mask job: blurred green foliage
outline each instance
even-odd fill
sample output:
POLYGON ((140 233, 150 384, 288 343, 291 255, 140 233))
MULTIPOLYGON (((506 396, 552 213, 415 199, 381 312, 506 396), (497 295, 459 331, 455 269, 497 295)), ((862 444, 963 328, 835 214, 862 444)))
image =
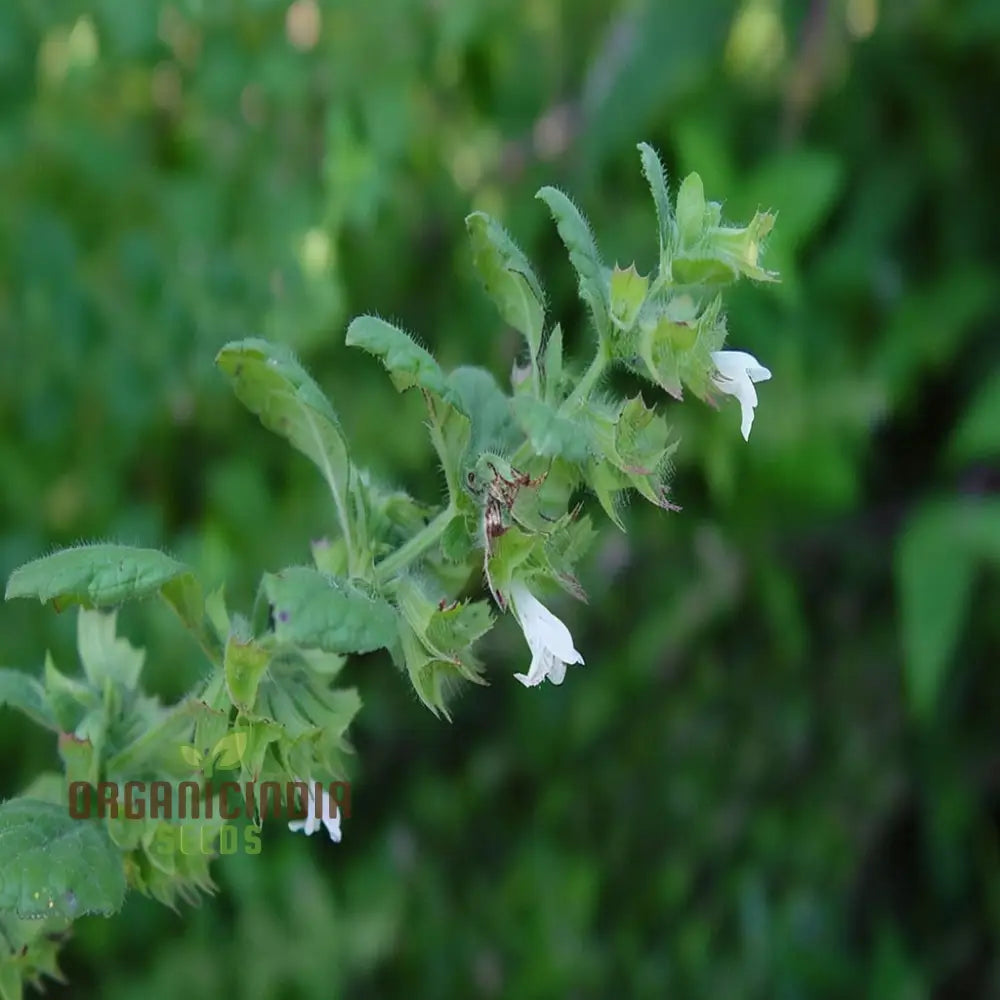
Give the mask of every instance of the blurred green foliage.
MULTIPOLYGON (((527 664, 520 634, 510 625, 486 650, 492 688, 471 690, 444 725, 418 704, 384 658, 366 657, 350 668, 367 704, 357 724, 354 812, 339 846, 269 830, 261 856, 220 860, 216 900, 177 914, 135 896, 115 920, 82 919, 61 961, 71 985, 50 995, 100 998, 366 996, 986 997, 1000 995, 1000 689, 995 681, 1000 634, 1000 419, 996 93, 1000 93, 1000 9, 988 0, 724 0, 599 3, 595 0, 232 0, 7 2, 0 16, 0 574, 54 546, 96 537, 169 548, 248 610, 259 573, 304 558, 333 517, 313 469, 247 417, 210 362, 224 341, 257 334, 291 344, 335 401, 359 459, 431 502, 443 489, 412 398, 397 396, 375 363, 342 345, 349 316, 374 310, 421 334, 445 364, 482 363, 505 376, 518 352, 474 278, 462 219, 475 208, 497 214, 541 270, 573 356, 589 334, 555 230, 533 192, 547 182, 573 192, 612 262, 649 241, 640 271, 653 264, 652 215, 634 144, 646 138, 663 153, 672 181, 695 169, 732 220, 777 210, 766 263, 784 276, 776 289, 740 285, 730 299, 730 345, 753 351, 771 370, 748 447, 731 406, 715 413, 693 400, 669 409, 683 440, 672 495, 685 510, 673 516, 637 505, 625 513, 628 535, 607 529, 584 577, 591 607, 561 607, 588 662, 561 687, 526 691, 510 675, 527 664)), ((122 612, 122 629, 149 648, 148 686, 171 698, 200 676, 199 650, 179 642, 167 612, 141 607, 122 612)), ((45 648, 72 664, 73 621, 20 603, 0 608, 0 661, 38 672, 45 648)), ((56 758, 51 741, 6 712, 0 725, 1 795, 13 795, 56 758)))

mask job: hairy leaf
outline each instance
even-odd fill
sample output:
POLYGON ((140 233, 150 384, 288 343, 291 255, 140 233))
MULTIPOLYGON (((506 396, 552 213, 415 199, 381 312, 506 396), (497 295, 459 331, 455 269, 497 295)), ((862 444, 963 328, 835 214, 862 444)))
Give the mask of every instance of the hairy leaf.
POLYGON ((160 551, 113 544, 94 544, 65 549, 23 565, 12 573, 7 585, 5 599, 20 597, 36 597, 43 603, 51 601, 58 611, 74 603, 87 607, 105 607, 148 596, 158 591, 171 581, 190 572, 189 568, 160 551))
POLYGON ((531 397, 524 396, 514 399, 512 406, 518 422, 530 440, 536 454, 544 456, 557 456, 575 462, 585 461, 589 453, 589 441, 586 425, 570 416, 565 415, 549 404, 531 397))
POLYGON ((44 689, 35 678, 19 670, 0 667, 0 706, 7 705, 20 711, 37 723, 56 732, 59 728, 59 724, 47 702, 44 689))
POLYGON ((497 306, 504 320, 524 335, 528 343, 533 363, 538 359, 544 324, 544 297, 539 283, 527 258, 497 221, 484 212, 474 212, 465 219, 472 245, 474 264, 480 274, 486 290, 497 306))
POLYGON ((285 438, 319 468, 332 494, 342 528, 348 532, 352 523, 347 506, 351 471, 347 444, 337 415, 319 387, 285 346, 255 339, 229 343, 219 353, 215 362, 230 379, 237 397, 249 410, 257 415, 265 427, 285 438))
POLYGON ((231 635, 225 647, 224 666, 227 688, 234 703, 241 707, 252 707, 256 699, 258 686, 271 658, 269 651, 253 641, 242 641, 231 635))
POLYGON ((281 640, 319 648, 335 653, 363 653, 391 645, 396 635, 395 613, 391 605, 382 598, 363 589, 357 583, 328 575, 309 567, 291 567, 278 573, 265 575, 263 585, 273 609, 276 636, 281 640))
POLYGON ((590 308, 600 331, 607 330, 609 307, 605 273, 598 249, 588 224, 572 200, 556 188, 543 186, 536 195, 547 204, 554 219, 561 239, 569 252, 571 264, 578 275, 580 295, 590 308))
POLYGON ((662 261, 671 244, 672 234, 673 214, 670 206, 666 175, 659 156, 651 146, 644 142, 638 144, 643 172, 649 185, 656 209, 658 228, 660 256, 662 261))
POLYGON ((102 688, 106 679, 128 690, 133 690, 136 686, 145 658, 144 651, 132 646, 127 639, 116 637, 116 612, 106 613, 81 609, 78 615, 77 640, 80 657, 87 677, 96 688, 102 688))
POLYGON ((906 689, 911 709, 918 718, 926 719, 933 713, 966 618, 978 564, 984 559, 1000 560, 1000 501, 959 500, 928 505, 922 508, 905 527, 897 549, 895 566, 900 606, 906 689))
POLYGON ((460 400, 448 382, 447 378, 432 355, 413 340, 409 334, 395 326, 377 317, 363 316, 353 320, 348 328, 346 339, 347 346, 358 346, 380 359, 400 392, 415 385, 429 392, 463 412, 460 400))
POLYGON ((21 917, 40 917, 54 915, 73 917, 88 913, 112 914, 121 908, 126 888, 121 858, 100 821, 73 818, 66 807, 41 800, 17 798, 0 805, 0 910, 11 910, 21 917))

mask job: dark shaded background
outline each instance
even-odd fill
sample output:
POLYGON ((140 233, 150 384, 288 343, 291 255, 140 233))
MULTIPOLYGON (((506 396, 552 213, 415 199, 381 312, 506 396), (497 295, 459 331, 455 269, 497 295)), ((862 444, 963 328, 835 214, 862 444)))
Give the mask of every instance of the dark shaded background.
MULTIPOLYGON (((632 505, 627 536, 606 529, 584 572, 590 608, 560 606, 587 660, 561 687, 526 691, 510 675, 527 664, 522 637, 508 621, 485 647, 492 687, 467 691, 450 725, 434 720, 384 658, 362 657, 350 669, 367 702, 356 728, 354 812, 339 846, 270 829, 261 855, 218 862, 219 896, 177 914, 135 895, 117 918, 81 920, 62 963, 71 983, 51 997, 490 997, 935 998, 1000 996, 1000 755, 998 746, 1000 355, 998 332, 1000 9, 992 0, 873 0, 607 3, 596 0, 230 0, 5 1, 0 14, 0 576, 53 546, 96 537, 167 547, 248 609, 260 572, 302 560, 332 519, 312 466, 266 433, 230 396, 211 359, 226 339, 259 334, 292 344, 334 399, 361 461, 431 502, 443 491, 414 399, 397 396, 375 362, 341 343, 350 315, 375 310, 416 332, 447 365, 474 361, 504 376, 520 348, 480 292, 466 252, 463 217, 476 207, 499 215, 536 262, 578 357, 589 338, 569 265, 535 189, 555 182, 585 208, 609 261, 653 265, 653 215, 634 144, 644 138, 661 150, 673 182, 695 168, 734 222, 768 206, 780 214, 765 262, 784 274, 778 288, 740 284, 730 298, 730 340, 770 367, 749 447, 739 438, 736 408, 670 404, 682 441, 673 490, 681 515, 632 505)), ((158 606, 125 609, 124 630, 150 648, 147 687, 175 698, 200 676, 199 653, 158 606)), ((46 648, 71 669, 74 620, 19 602, 0 608, 0 661, 37 672, 46 648)), ((0 797, 14 794, 57 755, 48 737, 7 712, 0 719, 0 797)))

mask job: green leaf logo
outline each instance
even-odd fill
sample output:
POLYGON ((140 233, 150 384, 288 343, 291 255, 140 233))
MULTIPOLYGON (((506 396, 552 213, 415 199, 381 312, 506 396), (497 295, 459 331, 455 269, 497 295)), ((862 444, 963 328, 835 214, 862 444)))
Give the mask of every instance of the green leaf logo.
POLYGON ((222 737, 210 751, 202 751, 194 745, 182 745, 179 750, 184 760, 194 768, 201 770, 206 778, 210 778, 216 770, 228 770, 238 768, 242 762, 246 750, 248 737, 246 731, 233 731, 222 737))
POLYGON ((216 767, 220 769, 233 769, 238 767, 242 762, 247 747, 247 731, 234 731, 221 738, 213 750, 216 767))
POLYGON ((203 756, 200 750, 192 745, 181 745, 180 752, 184 760, 194 768, 201 768, 203 764, 203 756))

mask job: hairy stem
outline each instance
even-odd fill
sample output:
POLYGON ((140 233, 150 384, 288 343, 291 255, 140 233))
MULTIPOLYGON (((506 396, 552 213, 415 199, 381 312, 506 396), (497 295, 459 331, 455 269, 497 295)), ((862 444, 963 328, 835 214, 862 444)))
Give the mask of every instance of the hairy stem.
POLYGON ((377 584, 384 584, 413 562, 438 541, 455 515, 456 511, 454 504, 450 504, 395 551, 378 563, 374 569, 377 584))
POLYGON ((607 348, 601 343, 590 365, 566 401, 563 406, 569 409, 587 398, 603 374, 608 364, 607 348))

